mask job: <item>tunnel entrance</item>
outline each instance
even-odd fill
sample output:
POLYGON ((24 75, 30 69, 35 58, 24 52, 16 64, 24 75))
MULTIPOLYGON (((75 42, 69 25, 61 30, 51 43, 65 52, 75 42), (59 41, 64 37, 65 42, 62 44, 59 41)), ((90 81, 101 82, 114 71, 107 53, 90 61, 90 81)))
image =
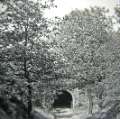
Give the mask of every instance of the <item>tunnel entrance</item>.
POLYGON ((67 91, 59 91, 61 92, 57 94, 53 104, 53 108, 71 108, 72 104, 72 95, 67 91))

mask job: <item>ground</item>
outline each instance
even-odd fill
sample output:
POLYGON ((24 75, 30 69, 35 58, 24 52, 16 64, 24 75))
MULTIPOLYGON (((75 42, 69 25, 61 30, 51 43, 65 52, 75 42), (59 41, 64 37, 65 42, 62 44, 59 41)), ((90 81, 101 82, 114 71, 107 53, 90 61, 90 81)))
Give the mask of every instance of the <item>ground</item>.
POLYGON ((87 110, 78 110, 81 112, 79 113, 76 111, 72 111, 74 110, 69 108, 65 108, 63 109, 59 109, 55 114, 57 118, 55 119, 85 119, 89 116, 86 111, 87 110))
POLYGON ((86 111, 87 110, 79 110, 82 112, 78 113, 77 111, 73 111, 73 109, 67 108, 57 108, 49 114, 47 113, 45 113, 39 109, 36 108, 35 110, 38 112, 43 114, 45 116, 43 117, 48 117, 46 118, 45 119, 49 118, 47 119, 85 119, 89 116, 86 111))

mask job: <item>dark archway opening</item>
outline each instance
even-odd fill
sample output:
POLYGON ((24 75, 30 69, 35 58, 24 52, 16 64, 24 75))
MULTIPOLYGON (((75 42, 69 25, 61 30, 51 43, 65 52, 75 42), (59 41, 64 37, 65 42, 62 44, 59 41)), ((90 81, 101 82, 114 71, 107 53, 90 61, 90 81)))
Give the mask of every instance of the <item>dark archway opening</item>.
POLYGON ((61 92, 56 95, 56 99, 55 99, 53 104, 53 108, 71 108, 72 104, 72 96, 69 92, 65 91, 59 91, 61 92))

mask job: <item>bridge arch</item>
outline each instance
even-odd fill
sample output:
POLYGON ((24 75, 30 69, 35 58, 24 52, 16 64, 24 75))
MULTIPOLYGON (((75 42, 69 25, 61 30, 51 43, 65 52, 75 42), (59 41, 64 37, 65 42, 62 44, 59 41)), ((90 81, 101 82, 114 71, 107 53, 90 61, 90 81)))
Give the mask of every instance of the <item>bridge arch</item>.
POLYGON ((56 99, 55 97, 53 104, 53 108, 73 108, 74 99, 72 93, 70 91, 66 90, 59 90, 56 95, 56 99))

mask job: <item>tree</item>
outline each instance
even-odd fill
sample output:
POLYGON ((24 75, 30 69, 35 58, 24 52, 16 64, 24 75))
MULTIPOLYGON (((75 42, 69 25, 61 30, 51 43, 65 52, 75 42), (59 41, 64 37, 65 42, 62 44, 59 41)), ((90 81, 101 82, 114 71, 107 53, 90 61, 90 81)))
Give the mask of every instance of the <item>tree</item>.
POLYGON ((6 1, 5 3, 7 7, 6 11, 1 14, 0 19, 0 32, 1 30, 0 39, 0 44, 1 53, 4 57, 2 65, 6 63, 7 73, 7 77, 9 77, 9 80, 10 84, 5 87, 10 88, 8 91, 10 91, 8 94, 9 96, 14 95, 16 95, 27 102, 28 108, 28 114, 29 116, 32 109, 32 96, 35 95, 35 91, 39 89, 32 88, 35 86, 38 88, 38 83, 40 87, 41 80, 45 80, 49 78, 45 77, 48 76, 52 74, 53 70, 53 60, 48 50, 49 48, 49 44, 43 40, 46 36, 47 37, 49 31, 48 29, 48 25, 47 21, 43 16, 43 11, 51 5, 52 1, 51 1, 47 4, 44 0, 43 3, 38 2, 40 1, 35 2, 27 0, 14 0, 10 1, 6 1), (34 91, 32 90, 35 89, 34 91))
POLYGON ((114 25, 116 25, 118 29, 117 31, 113 30, 112 34, 112 38, 109 43, 109 44, 106 45, 102 51, 105 56, 106 54, 106 58, 108 66, 108 67, 106 71, 107 76, 106 81, 106 85, 105 85, 107 88, 107 101, 108 99, 107 103, 110 99, 111 100, 115 99, 113 100, 119 99, 120 94, 119 91, 120 90, 118 85, 120 84, 119 73, 119 69, 120 65, 119 60, 120 62, 120 49, 119 45, 120 47, 120 41, 119 39, 120 35, 119 26, 120 20, 119 22, 120 18, 119 20, 120 16, 120 10, 119 6, 115 8, 115 14, 116 12, 115 16, 117 23, 114 25))
POLYGON ((70 14, 65 16, 61 25, 60 26, 59 34, 57 36, 59 47, 66 63, 66 64, 63 69, 66 75, 69 73, 73 80, 77 80, 75 81, 80 84, 80 88, 81 88, 88 84, 91 85, 91 84, 95 84, 95 81, 101 80, 101 81, 106 78, 105 69, 106 71, 107 65, 104 55, 101 52, 101 50, 104 46, 111 38, 112 23, 110 18, 106 16, 107 11, 103 8, 99 8, 95 7, 96 8, 87 9, 83 11, 75 10, 70 13, 70 14))

